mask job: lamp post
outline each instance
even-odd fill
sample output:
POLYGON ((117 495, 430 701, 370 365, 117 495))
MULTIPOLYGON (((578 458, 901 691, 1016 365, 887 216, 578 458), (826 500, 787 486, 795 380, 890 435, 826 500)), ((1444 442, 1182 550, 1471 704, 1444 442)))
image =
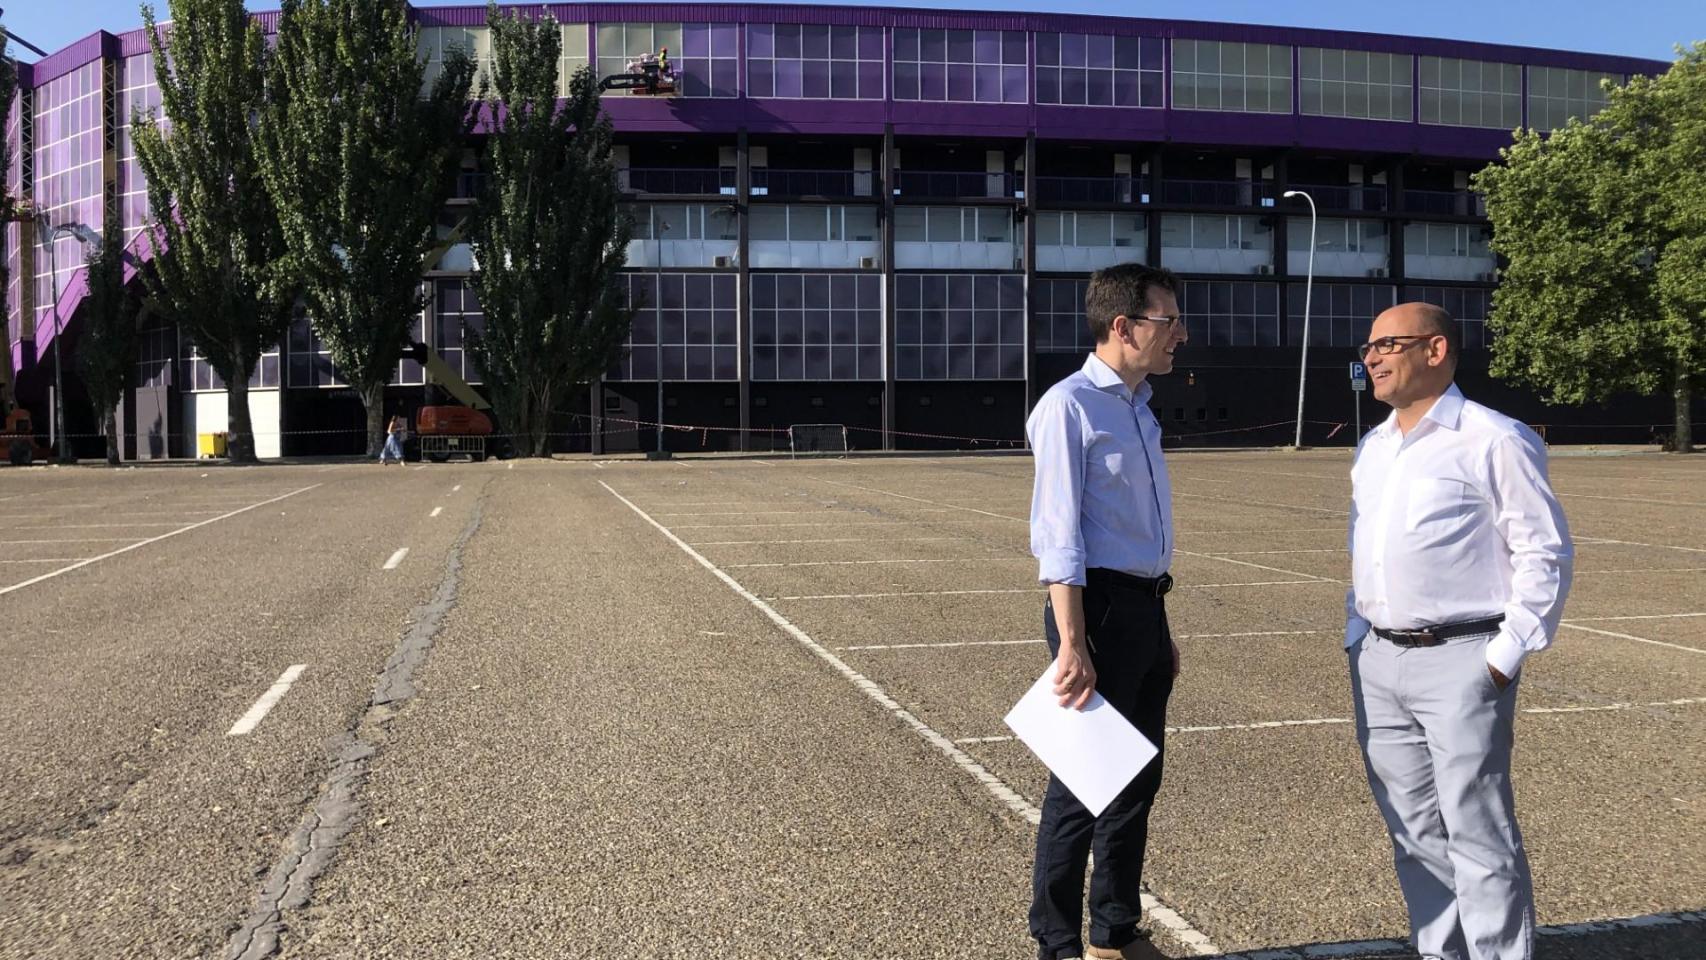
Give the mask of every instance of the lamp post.
POLYGON ((99 251, 101 237, 83 223, 69 222, 52 227, 43 219, 38 227, 45 232, 49 258, 50 292, 54 334, 53 340, 55 387, 54 408, 52 413, 57 450, 57 459, 61 462, 70 462, 72 458, 64 417, 65 404, 63 383, 62 320, 58 306, 58 300, 56 243, 61 236, 70 236, 86 245, 92 245, 99 251))
POLYGON ((1302 449, 1303 416, 1309 341, 1309 326, 1312 296, 1313 268, 1316 240, 1317 218, 1315 201, 1307 192, 1299 190, 1288 190, 1283 193, 1284 198, 1301 197, 1308 202, 1311 215, 1310 246, 1306 276, 1306 292, 1302 344, 1296 427, 1293 447, 1302 449))

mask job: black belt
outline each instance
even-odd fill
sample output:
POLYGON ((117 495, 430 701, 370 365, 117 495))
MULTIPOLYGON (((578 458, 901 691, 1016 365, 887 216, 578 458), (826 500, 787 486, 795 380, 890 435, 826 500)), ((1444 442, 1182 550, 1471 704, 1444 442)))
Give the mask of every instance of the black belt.
POLYGON ((1086 585, 1139 592, 1156 598, 1163 597, 1173 589, 1174 582, 1169 573, 1156 578, 1141 577, 1105 568, 1089 568, 1086 572, 1086 585))
POLYGON ((1400 646, 1411 647, 1432 647, 1459 637, 1496 632, 1505 617, 1500 615, 1495 617, 1409 630, 1390 630, 1378 627, 1373 627, 1373 632, 1379 637, 1400 646))

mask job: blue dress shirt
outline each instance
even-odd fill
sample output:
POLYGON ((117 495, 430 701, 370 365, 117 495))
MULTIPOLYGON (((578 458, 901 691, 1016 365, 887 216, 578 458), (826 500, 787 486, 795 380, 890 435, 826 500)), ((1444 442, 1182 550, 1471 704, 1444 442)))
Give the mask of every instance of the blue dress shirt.
POLYGON ((1027 435, 1033 452, 1035 473, 1030 523, 1032 553, 1038 558, 1040 582, 1084 585, 1086 568, 1099 567, 1143 577, 1158 577, 1169 570, 1174 543, 1170 484, 1162 455, 1160 425, 1147 405, 1153 389, 1145 381, 1134 394, 1107 364, 1092 353, 1081 370, 1061 380, 1044 394, 1027 420, 1027 435))

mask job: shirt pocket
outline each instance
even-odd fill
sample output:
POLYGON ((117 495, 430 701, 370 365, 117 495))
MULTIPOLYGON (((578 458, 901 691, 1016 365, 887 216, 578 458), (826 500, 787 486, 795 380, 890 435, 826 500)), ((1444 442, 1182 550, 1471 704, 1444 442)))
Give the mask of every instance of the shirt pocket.
POLYGON ((1434 478, 1417 478, 1410 481, 1406 509, 1406 527, 1411 530, 1436 527, 1441 524, 1451 525, 1462 522, 1470 512, 1470 501, 1468 485, 1458 480, 1434 478))

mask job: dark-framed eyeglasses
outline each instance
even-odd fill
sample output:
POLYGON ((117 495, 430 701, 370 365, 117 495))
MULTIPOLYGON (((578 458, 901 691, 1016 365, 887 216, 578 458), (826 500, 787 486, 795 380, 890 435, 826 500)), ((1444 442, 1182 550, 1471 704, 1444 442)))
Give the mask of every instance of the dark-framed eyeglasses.
POLYGON ((1166 332, 1175 328, 1183 322, 1182 315, 1163 316, 1128 316, 1127 320, 1142 320, 1155 324, 1166 332))
POLYGON ((1427 334, 1425 335, 1397 335, 1383 337, 1358 345, 1356 351, 1359 358, 1366 360, 1370 353, 1387 356, 1397 353, 1408 347, 1407 341, 1426 340, 1431 339, 1438 334, 1427 334))

